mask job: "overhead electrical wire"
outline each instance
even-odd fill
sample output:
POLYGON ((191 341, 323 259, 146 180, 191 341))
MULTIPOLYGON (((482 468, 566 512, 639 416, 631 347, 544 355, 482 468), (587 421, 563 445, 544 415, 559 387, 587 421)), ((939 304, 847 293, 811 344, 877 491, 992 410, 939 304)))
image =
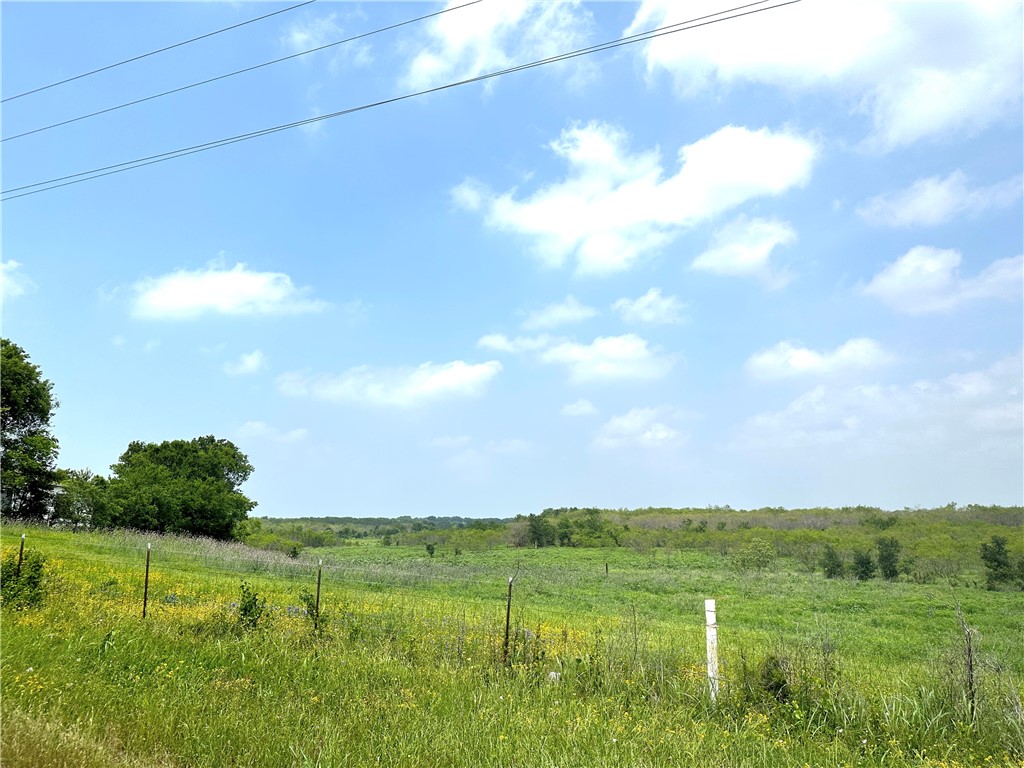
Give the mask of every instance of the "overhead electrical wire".
POLYGON ((208 84, 317 52, 432 18, 453 11, 477 4, 484 0, 471 0, 469 2, 380 28, 300 52, 217 76, 137 99, 121 104, 0 139, 0 142, 6 142, 118 110, 208 84))
POLYGON ((326 114, 166 152, 50 179, 1 191, 3 202, 123 172, 295 128, 461 86, 484 81, 505 75, 649 40, 798 3, 802 0, 787 0, 751 10, 743 10, 769 2, 767 0, 753 2, 710 14, 569 52, 430 88, 326 114))
POLYGON ((164 52, 196 42, 249 24, 303 7, 318 0, 306 0, 301 3, 226 27, 186 40, 170 45, 83 73, 1 99, 0 103, 4 103, 96 74, 164 52))

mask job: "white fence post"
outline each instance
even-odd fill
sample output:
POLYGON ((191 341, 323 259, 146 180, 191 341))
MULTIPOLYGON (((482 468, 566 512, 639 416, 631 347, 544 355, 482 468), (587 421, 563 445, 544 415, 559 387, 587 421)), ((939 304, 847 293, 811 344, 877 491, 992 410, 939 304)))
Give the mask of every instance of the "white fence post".
POLYGON ((716 609, 715 599, 705 599, 706 634, 707 640, 707 670, 710 696, 713 703, 716 699, 719 689, 719 678, 716 609))

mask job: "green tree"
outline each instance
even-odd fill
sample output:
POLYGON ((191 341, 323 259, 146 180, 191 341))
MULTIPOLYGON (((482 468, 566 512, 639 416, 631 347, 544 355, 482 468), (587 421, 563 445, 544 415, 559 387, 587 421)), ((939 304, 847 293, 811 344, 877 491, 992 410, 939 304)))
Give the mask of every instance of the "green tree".
POLYGON ((230 441, 206 436, 187 441, 177 440, 154 443, 132 442, 112 468, 113 474, 108 486, 108 504, 101 514, 94 514, 93 523, 95 527, 122 527, 206 536, 221 539, 234 538, 239 525, 256 505, 238 489, 254 470, 246 456, 230 441))
POLYGON ((827 578, 841 578, 844 574, 845 570, 845 566, 843 561, 832 544, 828 543, 825 545, 822 563, 824 574, 827 578))
POLYGON ((868 580, 874 577, 877 567, 875 562, 870 552, 858 551, 854 553, 853 562, 853 570, 854 574, 858 580, 868 580))
POLYGON ((901 545, 897 539, 890 537, 882 537, 876 540, 878 551, 878 567, 881 573, 882 577, 888 580, 893 580, 897 578, 898 574, 899 559, 901 551, 901 545))
POLYGON ((2 357, 0 361, 0 461, 0 501, 2 514, 42 520, 47 518, 57 478, 56 463, 58 443, 50 431, 50 418, 59 404, 53 397, 51 382, 43 377, 39 367, 31 363, 27 354, 21 347, 6 339, 1 339, 2 357))
POLYGON ((547 517, 530 514, 527 519, 527 532, 530 544, 539 547, 552 546, 556 544, 557 538, 557 532, 555 526, 547 517))
POLYGON ((1012 569, 1010 557, 1007 547, 1007 539, 1001 536, 993 535, 989 542, 982 543, 980 550, 981 558, 987 570, 987 589, 994 589, 1002 582, 1009 581, 1012 577, 1012 569))
POLYGON ((84 526, 91 526, 95 517, 103 518, 106 513, 107 499, 107 480, 88 469, 76 470, 63 470, 58 470, 59 484, 56 490, 53 503, 53 521, 61 524, 75 527, 84 526))

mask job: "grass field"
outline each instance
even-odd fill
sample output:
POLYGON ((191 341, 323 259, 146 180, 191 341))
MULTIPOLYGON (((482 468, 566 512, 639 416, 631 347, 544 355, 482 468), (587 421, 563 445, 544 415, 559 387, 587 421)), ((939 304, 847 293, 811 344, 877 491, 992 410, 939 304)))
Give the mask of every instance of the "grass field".
POLYGON ((695 548, 505 548, 459 552, 441 546, 432 558, 421 545, 383 547, 375 540, 308 551, 298 560, 236 544, 125 533, 72 533, 4 525, 4 557, 15 556, 17 540, 25 531, 28 548, 47 556, 48 590, 42 606, 15 610, 5 602, 0 629, 3 766, 657 766, 1024 765, 1024 715, 1020 703, 1024 673, 1024 598, 1020 592, 989 592, 971 585, 970 573, 942 583, 828 580, 785 555, 766 570, 742 571, 730 556, 695 548), (716 703, 707 695, 703 605, 708 596, 717 599, 723 687, 716 703), (955 613, 957 604, 974 629, 974 697, 965 676, 964 636, 955 613), (315 631, 301 594, 316 592, 316 558, 324 558, 320 624, 315 631), (505 602, 509 577, 516 573, 508 659, 503 658, 505 602), (146 541, 153 544, 147 618, 141 619, 146 541), (247 610, 240 586, 243 579, 258 598, 247 610))

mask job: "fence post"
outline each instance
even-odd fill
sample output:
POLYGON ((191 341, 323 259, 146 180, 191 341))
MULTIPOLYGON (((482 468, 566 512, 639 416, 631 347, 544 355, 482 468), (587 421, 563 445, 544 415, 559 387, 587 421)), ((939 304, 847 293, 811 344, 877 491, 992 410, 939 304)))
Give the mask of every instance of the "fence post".
POLYGON ((145 619, 147 614, 148 594, 148 590, 150 566, 151 544, 147 542, 146 562, 144 588, 144 598, 143 603, 142 618, 145 619))
POLYGON ((505 604, 505 643, 502 647, 502 664, 508 664, 509 656, 509 631, 512 625, 512 586, 519 574, 519 563, 516 563, 515 572, 509 578, 509 597, 505 604))
POLYGON ((320 558, 318 566, 317 581, 316 598, 314 616, 314 629, 318 631, 318 627, 320 608, 320 602, 321 584, 323 560, 320 558))
POLYGON ((716 604, 715 599, 705 599, 706 634, 707 640, 707 670, 710 696, 713 703, 717 699, 719 688, 718 650, 717 635, 716 604))
POLYGON ((21 538, 19 553, 16 570, 16 579, 20 578, 20 574, 23 558, 26 534, 22 533, 21 538))
POLYGON ((514 577, 509 577, 508 582, 508 586, 505 627, 502 659, 503 663, 507 663, 510 637, 510 622, 514 577))

